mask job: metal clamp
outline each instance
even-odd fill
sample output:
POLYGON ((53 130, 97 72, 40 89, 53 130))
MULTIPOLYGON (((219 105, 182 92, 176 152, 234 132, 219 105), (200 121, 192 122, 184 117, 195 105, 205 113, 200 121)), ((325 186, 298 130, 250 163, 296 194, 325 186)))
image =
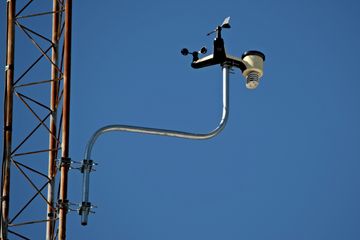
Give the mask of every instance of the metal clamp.
POLYGON ((82 219, 81 223, 83 226, 87 225, 87 216, 91 213, 96 213, 90 209, 96 208, 96 206, 92 205, 91 202, 82 202, 80 205, 79 209, 78 210, 79 215, 81 215, 81 216, 86 218, 86 221, 83 221, 82 219))
POLYGON ((57 203, 57 209, 63 209, 67 212, 69 209, 69 204, 70 206, 69 201, 69 200, 66 199, 62 200, 64 199, 59 199, 57 203))
POLYGON ((73 162, 72 162, 71 158, 62 157, 59 162, 58 166, 59 168, 64 167, 70 167, 73 162))
POLYGON ((98 164, 91 161, 92 162, 87 162, 81 161, 83 162, 75 161, 71 160, 71 158, 62 158, 57 160, 57 168, 59 169, 62 167, 68 167, 69 169, 73 169, 81 171, 83 174, 83 172, 85 169, 85 168, 90 170, 88 171, 94 171, 96 170, 92 167, 98 164))
POLYGON ((80 168, 81 173, 92 172, 90 171, 95 171, 95 169, 93 169, 93 166, 98 165, 92 160, 83 160, 82 162, 82 166, 80 168))
POLYGON ((93 205, 92 206, 90 202, 86 203, 82 202, 81 204, 73 203, 69 202, 69 200, 65 200, 59 199, 57 203, 57 211, 49 214, 48 216, 51 217, 56 218, 58 215, 59 209, 63 209, 67 212, 78 212, 81 216, 81 212, 87 211, 87 214, 95 212, 91 211, 92 208, 96 208, 97 207, 93 205))

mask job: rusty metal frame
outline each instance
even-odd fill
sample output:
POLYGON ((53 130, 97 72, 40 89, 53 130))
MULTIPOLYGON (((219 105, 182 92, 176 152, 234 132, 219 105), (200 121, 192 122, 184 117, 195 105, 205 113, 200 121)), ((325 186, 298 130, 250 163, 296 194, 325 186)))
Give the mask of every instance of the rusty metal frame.
MULTIPOLYGON (((6 6, 7 18, 5 84, 4 107, 4 140, 1 187, 1 225, 0 240, 7 240, 11 236, 21 239, 35 239, 28 233, 23 233, 22 227, 41 223, 46 231, 46 240, 65 239, 66 235, 66 218, 67 210, 63 203, 67 201, 67 174, 70 167, 62 165, 58 168, 57 162, 59 158, 68 158, 70 93, 71 35, 71 0, 48 0, 52 6, 48 11, 39 11, 34 5, 43 3, 43 1, 26 0, 26 1, 7 0, 6 6), (31 56, 32 60, 26 59, 27 68, 19 70, 15 56, 17 45, 14 34, 18 30, 16 38, 27 38, 40 55, 31 56), (35 29, 39 26, 30 26, 25 22, 34 17, 51 16, 52 20, 46 24, 51 28, 51 36, 46 36, 35 29), (15 193, 18 201, 20 195, 17 188, 10 188, 10 184, 16 184, 20 181, 28 186, 26 190, 33 193, 21 199, 22 204, 13 204, 12 197, 15 193), (50 94, 49 102, 40 101, 37 96, 25 91, 38 86, 45 86, 50 94), (43 219, 34 219, 25 212, 30 208, 34 208, 33 204, 40 204, 39 209, 44 209, 43 219), (30 112, 36 125, 24 118, 20 125, 27 125, 20 127, 12 120, 20 117, 16 114, 22 111, 30 112), (51 72, 51 79, 33 79, 28 75, 35 69, 39 69, 43 72, 51 72), (35 135, 40 135, 41 143, 37 143, 24 151, 25 147, 35 135), (35 162, 34 159, 42 158, 46 153, 48 160, 48 164, 35 162), (39 39, 48 46, 44 48, 39 44, 39 39), (13 171, 17 174, 16 180, 11 177, 13 171), (37 147, 46 143, 48 147, 43 148, 37 147), (17 12, 16 5, 21 6, 17 12), (43 170, 47 166, 47 172, 43 170)), ((31 232, 36 235, 36 230, 31 232)))

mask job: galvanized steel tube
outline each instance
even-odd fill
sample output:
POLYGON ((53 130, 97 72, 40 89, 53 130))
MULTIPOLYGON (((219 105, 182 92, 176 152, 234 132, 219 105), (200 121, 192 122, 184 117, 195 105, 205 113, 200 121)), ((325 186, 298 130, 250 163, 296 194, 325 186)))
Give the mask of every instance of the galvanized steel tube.
MULTIPOLYGON (((111 125, 105 126, 97 130, 92 136, 88 142, 87 147, 86 145, 84 160, 90 160, 93 147, 96 141, 99 137, 105 133, 117 131, 126 132, 130 132, 164 136, 181 138, 198 140, 202 140, 211 138, 219 134, 224 128, 228 119, 229 111, 229 70, 232 66, 223 65, 223 106, 222 117, 217 127, 213 130, 207 133, 193 133, 163 129, 142 127, 137 126, 125 125, 111 125)), ((83 176, 83 198, 82 196, 83 204, 88 203, 89 197, 89 172, 85 172, 83 176)), ((80 213, 82 214, 81 221, 82 225, 86 225, 88 217, 88 211, 84 210, 80 213)), ((84 206, 85 210, 87 208, 84 206)))

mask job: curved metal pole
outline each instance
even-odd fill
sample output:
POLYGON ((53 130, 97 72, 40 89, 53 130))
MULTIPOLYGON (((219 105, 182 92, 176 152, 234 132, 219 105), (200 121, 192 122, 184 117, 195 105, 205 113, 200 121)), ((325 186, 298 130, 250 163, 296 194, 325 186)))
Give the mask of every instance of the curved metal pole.
POLYGON ((224 128, 228 118, 229 100, 229 85, 228 81, 229 75, 229 67, 225 66, 223 68, 223 109, 222 116, 221 120, 219 124, 215 129, 208 133, 191 133, 187 132, 170 130, 154 128, 141 127, 137 126, 125 125, 108 125, 101 128, 96 131, 92 136, 88 142, 86 147, 84 159, 91 160, 91 155, 92 149, 96 141, 99 137, 105 133, 116 131, 131 132, 147 134, 155 135, 159 135, 173 137, 191 139, 199 140, 208 139, 213 137, 220 133, 224 128))
POLYGON ((91 159, 91 155, 92 149, 96 141, 99 137, 105 133, 114 132, 114 131, 129 132, 157 135, 189 139, 200 140, 209 139, 219 134, 224 128, 228 119, 229 111, 229 70, 231 67, 227 65, 222 66, 223 70, 223 106, 222 117, 217 127, 213 130, 207 133, 193 133, 163 129, 142 127, 137 126, 123 125, 108 125, 101 128, 96 131, 92 136, 88 142, 86 147, 82 170, 83 174, 83 190, 82 205, 80 209, 80 214, 82 215, 81 220, 82 225, 86 225, 91 206, 89 199, 89 176, 93 163, 91 159))

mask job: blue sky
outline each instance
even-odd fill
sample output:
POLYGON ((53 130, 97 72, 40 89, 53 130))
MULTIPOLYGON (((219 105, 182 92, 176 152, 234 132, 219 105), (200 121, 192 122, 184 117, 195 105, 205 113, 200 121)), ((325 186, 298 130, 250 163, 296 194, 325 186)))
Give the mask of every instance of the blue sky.
MULTIPOLYGON (((198 49, 204 45, 211 49, 213 38, 205 35, 227 16, 231 16, 232 29, 223 31, 227 52, 238 57, 246 50, 256 49, 266 53, 265 72, 258 89, 250 91, 245 88, 244 79, 236 69, 230 80, 230 119, 224 131, 213 140, 197 141, 124 133, 111 133, 100 138, 93 150, 93 159, 100 164, 91 177, 91 202, 98 206, 95 215, 91 215, 88 226, 82 227, 76 213, 69 213, 67 239, 100 239, 159 240, 196 239, 301 240, 324 239, 331 240, 360 238, 360 126, 360 80, 358 76, 360 48, 359 14, 360 5, 356 0, 334 1, 234 1, 109 1, 105 3, 91 0, 85 2, 73 1, 73 36, 70 151, 72 159, 81 161, 86 143, 94 131, 107 124, 126 124, 186 131, 205 132, 215 128, 221 116, 221 70, 219 66, 197 70, 190 68, 191 59, 180 55, 181 48, 198 49)), ((70 174, 69 196, 70 202, 80 202, 81 175, 73 170, 70 174)), ((4 23, 1 23, 1 42, 4 47, 4 23)), ((5 20, 3 2, 1 18, 5 20)), ((27 118, 19 113, 20 122, 27 118)), ((17 52, 23 48, 19 43, 17 52)))

